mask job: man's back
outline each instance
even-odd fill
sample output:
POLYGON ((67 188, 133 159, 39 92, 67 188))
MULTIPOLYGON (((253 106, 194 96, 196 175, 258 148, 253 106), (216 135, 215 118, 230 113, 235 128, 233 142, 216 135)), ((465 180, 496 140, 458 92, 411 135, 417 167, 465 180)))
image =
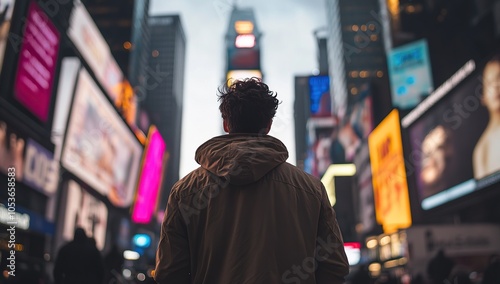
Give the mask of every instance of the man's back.
POLYGON ((159 283, 324 283, 343 283, 343 278, 348 272, 348 266, 334 212, 328 202, 325 191, 319 180, 285 162, 288 156, 285 146, 278 140, 270 136, 262 135, 236 134, 217 137, 207 142, 198 149, 196 157, 201 166, 176 184, 172 191, 162 229, 162 234, 159 246, 156 279, 159 283))

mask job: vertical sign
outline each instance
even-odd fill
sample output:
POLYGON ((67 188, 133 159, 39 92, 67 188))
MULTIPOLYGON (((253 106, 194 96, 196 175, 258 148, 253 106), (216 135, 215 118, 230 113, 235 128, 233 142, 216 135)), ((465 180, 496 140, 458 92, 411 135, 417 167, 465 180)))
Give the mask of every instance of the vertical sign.
POLYGON ((47 121, 49 112, 53 81, 55 72, 60 39, 60 35, 56 28, 50 21, 35 1, 32 1, 29 7, 27 17, 23 41, 21 46, 17 72, 15 80, 14 91, 14 97, 33 114, 43 122, 47 121))
POLYGON ((412 223, 407 182, 405 169, 400 126, 399 114, 397 110, 393 110, 374 130, 368 137, 368 141, 370 154, 376 216, 377 222, 383 226, 385 233, 391 233, 397 231, 397 229, 410 227, 412 223))

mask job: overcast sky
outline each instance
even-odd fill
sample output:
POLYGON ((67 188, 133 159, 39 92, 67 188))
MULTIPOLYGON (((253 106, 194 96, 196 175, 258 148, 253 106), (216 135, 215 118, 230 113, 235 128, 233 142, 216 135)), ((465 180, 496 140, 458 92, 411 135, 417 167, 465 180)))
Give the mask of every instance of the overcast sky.
MULTIPOLYGON (((181 177, 198 167, 194 159, 194 154, 198 146, 210 138, 221 134, 222 128, 216 93, 217 88, 225 77, 224 37, 229 19, 232 0, 151 0, 150 15, 179 14, 186 36, 187 48, 184 87, 184 99, 182 141, 180 172, 181 177)), ((279 100, 283 102, 279 107, 270 134, 283 142, 289 150, 289 163, 296 164, 295 151, 293 109, 294 97, 294 75, 310 75, 317 66, 317 49, 313 31, 326 25, 325 0, 241 0, 237 2, 238 7, 252 7, 256 15, 257 24, 263 35, 261 39, 261 64, 265 81, 273 91, 277 91, 279 100)))

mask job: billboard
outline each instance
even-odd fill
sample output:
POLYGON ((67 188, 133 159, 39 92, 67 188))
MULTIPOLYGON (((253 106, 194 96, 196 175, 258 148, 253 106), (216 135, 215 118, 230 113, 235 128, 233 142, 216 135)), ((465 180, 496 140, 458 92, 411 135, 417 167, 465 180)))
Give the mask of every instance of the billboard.
POLYGON ((310 76, 308 82, 309 86, 310 110, 310 117, 323 117, 332 115, 331 100, 329 90, 330 92, 330 81, 329 76, 310 76))
POLYGON ((18 67, 14 84, 14 97, 18 101, 39 119, 43 122, 47 122, 50 106, 52 91, 60 41, 60 34, 54 25, 41 9, 35 1, 31 1, 28 10, 25 27, 23 40, 21 44, 19 55, 18 67))
POLYGON ((400 126, 399 113, 395 108, 372 132, 368 138, 374 195, 376 218, 378 223, 382 225, 385 233, 391 233, 403 228, 411 226, 412 222, 409 199, 408 187, 405 168, 400 126))
POLYGON ((431 209, 496 183, 500 181, 500 148, 498 147, 500 139, 500 56, 492 56, 488 61, 476 66, 475 62, 469 62, 445 83, 423 103, 429 108, 416 109, 407 116, 409 122, 404 124, 409 130, 411 151, 409 159, 410 170, 415 173, 416 185, 422 208, 426 210, 431 209))
POLYGON ((84 229, 88 237, 93 237, 96 241, 96 245, 99 250, 103 250, 105 245, 108 219, 108 210, 105 204, 84 190, 77 182, 71 180, 66 183, 67 189, 65 193, 66 197, 62 203, 60 223, 58 227, 62 229, 62 239, 65 241, 69 241, 73 240, 74 232, 77 227, 80 227, 84 229))
POLYGON ((79 74, 72 107, 67 129, 65 141, 62 152, 62 165, 101 194, 108 197, 112 204, 118 207, 127 207, 131 205, 134 194, 142 151, 142 147, 131 131, 91 78, 87 71, 82 69, 79 74))
POLYGON ((330 114, 330 116, 326 116, 319 115, 322 103, 320 100, 316 116, 309 119, 307 127, 309 132, 307 137, 308 149, 307 157, 304 162, 304 170, 314 176, 321 177, 330 164, 335 164, 352 162, 359 147, 366 138, 373 128, 372 107, 372 99, 369 86, 366 85, 361 88, 362 92, 359 96, 357 101, 351 106, 348 113, 341 122, 330 114))
POLYGON ((4 1, 0 1, 0 72, 1 74, 3 64, 3 60, 5 55, 6 46, 8 42, 8 38, 12 19, 12 16, 14 8, 15 0, 8 0, 4 1))
POLYGON ((136 223, 149 223, 155 211, 158 194, 161 185, 163 169, 165 163, 164 156, 166 149, 166 145, 160 133, 155 126, 151 126, 148 136, 146 147, 144 153, 142 164, 142 168, 138 185, 137 193, 131 220, 136 223))
POLYGON ((387 56, 389 76, 391 88, 393 106, 403 109, 413 108, 426 96, 433 90, 433 84, 430 60, 428 48, 426 39, 422 39, 403 46, 392 49, 387 56))
POLYGON ((32 139, 11 128, 6 122, 0 119, 0 172, 6 174, 15 171, 15 177, 17 181, 22 182, 32 188, 46 195, 51 195, 56 191, 58 182, 58 166, 54 159, 54 153, 50 151, 32 139))
POLYGON ((227 84, 230 85, 236 80, 240 80, 253 77, 258 77, 256 78, 262 79, 262 75, 261 71, 257 70, 231 70, 229 71, 228 71, 226 79, 227 79, 227 84))
POLYGON ((84 5, 80 3, 76 3, 73 9, 70 19, 70 26, 68 30, 68 35, 78 50, 85 61, 89 66, 110 97, 114 100, 120 95, 121 88, 121 84, 123 80, 123 74, 112 55, 108 45, 84 5))

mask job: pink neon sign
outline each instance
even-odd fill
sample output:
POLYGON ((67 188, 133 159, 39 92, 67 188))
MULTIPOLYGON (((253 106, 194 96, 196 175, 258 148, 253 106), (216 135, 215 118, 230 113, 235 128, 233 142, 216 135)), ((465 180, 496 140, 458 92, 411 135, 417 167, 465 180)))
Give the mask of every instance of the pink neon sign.
POLYGON ((139 182, 138 187, 137 195, 132 215, 132 221, 136 223, 148 223, 150 222, 154 212, 159 190, 161 183, 161 177, 163 170, 163 159, 166 149, 166 145, 164 141, 156 127, 152 127, 150 130, 147 144, 143 160, 143 165, 139 182))
POLYGON ((17 100, 43 122, 47 121, 49 112, 53 81, 55 72, 60 40, 60 35, 58 31, 41 9, 38 6, 35 1, 31 2, 28 12, 25 31, 21 47, 16 78, 14 88, 14 95, 17 100))

